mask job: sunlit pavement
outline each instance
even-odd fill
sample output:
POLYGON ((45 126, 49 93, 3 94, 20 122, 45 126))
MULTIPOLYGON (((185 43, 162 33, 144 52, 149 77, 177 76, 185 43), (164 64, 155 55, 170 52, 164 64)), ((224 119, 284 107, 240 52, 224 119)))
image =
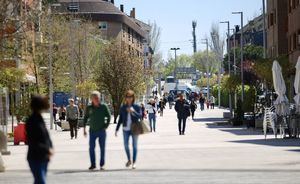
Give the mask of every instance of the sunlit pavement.
MULTIPOLYGON (((164 184, 185 183, 192 184, 199 183, 232 184, 285 183, 300 183, 300 140, 275 140, 271 137, 265 141, 261 131, 248 130, 241 128, 233 128, 229 126, 217 126, 214 122, 223 121, 221 117, 224 110, 211 110, 203 112, 198 111, 195 122, 189 119, 187 123, 186 136, 178 136, 176 115, 173 110, 167 110, 162 118, 158 116, 157 133, 141 136, 139 140, 139 149, 137 170, 125 169, 126 158, 123 148, 122 135, 120 131, 118 137, 114 136, 115 125, 111 125, 108 131, 106 171, 100 171, 90 172, 86 170, 89 166, 88 147, 88 140, 82 136, 82 130, 80 130, 80 136, 78 140, 70 140, 68 132, 51 132, 55 147, 56 153, 50 165, 48 177, 48 183, 93 184, 97 183, 112 184, 133 184, 159 183, 164 184)), ((3 157, 7 167, 7 173, 0 173, 0 184, 27 184, 33 181, 25 158, 27 150, 26 146, 9 146, 12 155, 3 157)))

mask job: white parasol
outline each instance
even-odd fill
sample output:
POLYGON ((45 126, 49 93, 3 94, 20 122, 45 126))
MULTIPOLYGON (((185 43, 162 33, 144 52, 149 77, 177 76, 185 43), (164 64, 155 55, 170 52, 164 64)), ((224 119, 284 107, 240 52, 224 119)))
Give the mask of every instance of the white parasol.
POLYGON ((296 65, 296 73, 294 85, 296 96, 294 98, 296 105, 298 114, 299 112, 300 114, 300 57, 299 55, 298 61, 296 65))
POLYGON ((282 69, 278 62, 278 61, 274 60, 272 69, 274 88, 276 93, 278 96, 274 103, 274 104, 276 108, 276 114, 282 116, 288 115, 289 113, 289 102, 286 96, 286 87, 284 79, 282 73, 282 69))

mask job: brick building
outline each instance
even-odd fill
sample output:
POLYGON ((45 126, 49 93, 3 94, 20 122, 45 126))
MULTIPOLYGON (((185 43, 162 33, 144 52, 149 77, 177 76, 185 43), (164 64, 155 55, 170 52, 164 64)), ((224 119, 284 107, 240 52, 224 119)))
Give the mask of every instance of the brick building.
POLYGON ((77 16, 83 17, 93 22, 101 31, 101 35, 104 39, 111 40, 116 40, 121 44, 123 48, 136 55, 140 57, 144 57, 146 53, 144 52, 150 50, 145 48, 149 32, 146 30, 150 29, 148 25, 136 19, 136 11, 134 7, 130 12, 130 15, 127 15, 124 10, 124 5, 121 5, 118 9, 114 4, 114 0, 57 0, 61 5, 58 10, 62 13, 70 14, 72 13, 77 16))
POLYGON ((277 57, 281 55, 286 55, 288 52, 288 41, 287 37, 288 27, 288 0, 267 0, 267 16, 268 20, 267 27, 267 54, 269 58, 272 58, 277 57))
POLYGON ((300 0, 288 0, 288 31, 287 35, 288 41, 288 46, 289 56, 290 62, 295 63, 297 62, 298 58, 300 55, 300 0))

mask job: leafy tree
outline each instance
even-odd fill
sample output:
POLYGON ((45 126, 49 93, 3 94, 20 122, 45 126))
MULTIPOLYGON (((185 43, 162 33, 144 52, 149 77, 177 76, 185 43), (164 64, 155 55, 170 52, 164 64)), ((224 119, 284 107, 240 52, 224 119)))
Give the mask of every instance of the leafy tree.
POLYGON ((119 115, 119 110, 121 106, 124 99, 124 95, 126 91, 130 89, 135 91, 137 95, 138 94, 142 94, 145 90, 144 79, 143 74, 144 70, 143 67, 143 63, 140 58, 131 53, 124 51, 120 45, 114 42, 105 45, 99 62, 94 71, 94 78, 96 82, 100 89, 108 92, 112 100, 112 104, 114 111, 114 122, 116 123, 117 116, 119 115))

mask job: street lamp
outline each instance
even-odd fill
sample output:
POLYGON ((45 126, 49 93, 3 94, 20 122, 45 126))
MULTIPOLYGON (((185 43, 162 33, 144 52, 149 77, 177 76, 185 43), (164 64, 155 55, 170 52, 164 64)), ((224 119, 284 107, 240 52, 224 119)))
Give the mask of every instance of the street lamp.
POLYGON ((244 32, 243 27, 244 27, 243 22, 243 12, 232 12, 232 14, 239 15, 241 16, 241 36, 240 40, 241 56, 241 74, 242 88, 241 101, 244 102, 244 91, 245 93, 244 86, 244 61, 243 57, 244 59, 243 49, 244 45, 243 40, 243 30, 244 32))
MULTIPOLYGON (((233 64, 234 71, 234 75, 237 75, 236 59, 236 29, 234 28, 230 30, 234 31, 233 32, 233 41, 234 39, 233 47, 234 49, 233 48, 234 66, 233 64)), ((236 109, 237 105, 237 95, 235 91, 234 98, 234 106, 236 109)))
MULTIPOLYGON (((53 50, 52 35, 49 31, 49 53, 48 57, 49 63, 48 62, 49 76, 49 92, 50 110, 50 128, 52 131, 54 122, 53 111, 53 67, 52 69, 53 61, 53 56, 52 58, 53 50)), ((54 4, 50 5, 49 10, 49 16, 50 14, 48 21, 49 28, 53 27, 52 26, 52 19, 51 14, 52 16, 51 8, 61 7, 61 4, 57 3, 54 4)), ((57 128, 56 126, 55 129, 57 128)))
POLYGON ((221 75, 222 69, 223 53, 223 49, 221 54, 220 50, 221 51, 219 44, 220 44, 219 35, 212 35, 213 38, 216 38, 216 41, 218 45, 217 46, 218 52, 217 50, 218 54, 217 52, 219 58, 218 73, 218 108, 222 107, 221 106, 221 75))
POLYGON ((179 48, 171 48, 170 50, 174 51, 175 55, 175 66, 174 77, 177 81, 177 51, 181 49, 179 48))
POLYGON ((209 100, 210 94, 210 77, 209 72, 210 74, 209 65, 209 48, 208 39, 206 38, 207 39, 202 39, 204 42, 201 43, 206 44, 206 53, 207 59, 206 57, 207 63, 206 62, 207 69, 207 75, 208 73, 207 80, 207 100, 209 100))
MULTIPOLYGON (((231 64, 230 49, 230 21, 223 21, 219 23, 222 24, 227 24, 227 47, 228 63, 228 73, 230 77, 231 75, 231 64)), ((232 106, 231 93, 229 93, 229 105, 231 116, 232 114, 232 106)))

